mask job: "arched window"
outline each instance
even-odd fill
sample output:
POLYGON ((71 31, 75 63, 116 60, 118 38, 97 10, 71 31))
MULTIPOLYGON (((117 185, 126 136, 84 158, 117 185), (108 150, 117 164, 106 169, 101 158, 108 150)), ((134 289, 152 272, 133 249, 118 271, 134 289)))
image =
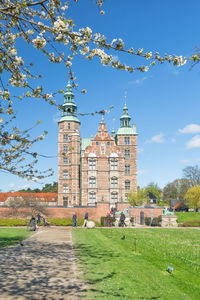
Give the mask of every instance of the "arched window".
POLYGON ((95 170, 96 168, 96 159, 94 159, 90 158, 89 161, 89 170, 95 170))

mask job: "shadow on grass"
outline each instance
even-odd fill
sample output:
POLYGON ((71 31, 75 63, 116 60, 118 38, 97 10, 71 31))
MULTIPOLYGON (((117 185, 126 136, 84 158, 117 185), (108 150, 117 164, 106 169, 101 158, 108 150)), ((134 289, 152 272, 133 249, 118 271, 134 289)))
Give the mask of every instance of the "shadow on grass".
POLYGON ((73 249, 71 245, 67 243, 55 243, 33 241, 28 240, 24 242, 24 246, 18 246, 11 248, 0 248, 0 266, 1 264, 0 281, 1 299, 16 299, 20 296, 20 299, 75 299, 82 298, 82 296, 85 291, 83 284, 76 280, 74 269, 75 257, 72 255, 73 249))

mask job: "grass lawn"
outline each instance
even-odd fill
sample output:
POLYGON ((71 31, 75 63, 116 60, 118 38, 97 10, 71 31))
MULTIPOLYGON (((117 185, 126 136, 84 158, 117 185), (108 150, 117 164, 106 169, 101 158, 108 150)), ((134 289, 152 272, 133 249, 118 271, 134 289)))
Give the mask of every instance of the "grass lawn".
POLYGON ((0 247, 4 247, 11 246, 16 244, 20 241, 24 240, 25 239, 33 233, 31 232, 26 229, 22 228, 0 228, 0 247))
POLYGON ((200 220, 200 212, 176 212, 175 214, 178 218, 178 223, 183 223, 190 220, 200 220))
POLYGON ((89 230, 77 228, 72 231, 77 256, 80 268, 83 272, 83 276, 88 288, 86 299, 159 299, 174 300, 179 299, 183 300, 200 299, 200 230, 194 229, 163 229, 159 228, 151 229, 139 229, 107 228, 89 230), (169 274, 166 270, 169 265, 174 268, 173 274, 169 274), (136 241, 136 253, 134 250, 134 241, 136 241), (120 239, 125 234, 125 240, 120 239))

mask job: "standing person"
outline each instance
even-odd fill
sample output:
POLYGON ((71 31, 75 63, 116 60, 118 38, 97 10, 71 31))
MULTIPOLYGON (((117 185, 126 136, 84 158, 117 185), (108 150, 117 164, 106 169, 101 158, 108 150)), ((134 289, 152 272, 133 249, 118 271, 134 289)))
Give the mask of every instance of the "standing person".
POLYGON ((37 223, 40 227, 41 223, 41 216, 38 212, 37 219, 37 223))
POLYGON ((73 215, 73 227, 77 227, 77 216, 75 212, 73 215))
POLYGON ((125 226, 125 220, 126 218, 124 213, 122 212, 120 216, 120 225, 118 226, 123 227, 125 226))
POLYGON ((30 225, 33 229, 35 232, 37 230, 36 221, 34 216, 33 215, 30 221, 30 225))
POLYGON ((87 213, 86 211, 85 216, 83 227, 86 227, 87 226, 88 218, 88 211, 87 213))

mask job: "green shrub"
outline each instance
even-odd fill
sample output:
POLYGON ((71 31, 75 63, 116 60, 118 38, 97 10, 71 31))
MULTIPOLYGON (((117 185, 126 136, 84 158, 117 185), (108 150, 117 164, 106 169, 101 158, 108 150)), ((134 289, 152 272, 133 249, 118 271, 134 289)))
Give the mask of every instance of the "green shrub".
POLYGON ((131 217, 130 220, 131 225, 133 226, 134 224, 134 217, 131 217))
MULTIPOLYGON (((49 221, 50 225, 55 226, 72 226, 73 224, 72 218, 48 218, 47 221, 48 223, 49 221)), ((80 219, 78 218, 77 226, 82 226, 84 222, 84 219, 80 219)), ((99 222, 92 220, 91 221, 95 222, 95 226, 98 227, 100 227, 101 226, 99 222)))
POLYGON ((0 221, 0 226, 10 227, 19 226, 26 226, 28 221, 29 220, 19 219, 15 219, 1 218, 0 221))
POLYGON ((145 217, 145 225, 150 226, 151 224, 151 217, 145 217))
POLYGON ((182 224, 183 227, 200 227, 200 220, 189 220, 187 221, 182 224))
POLYGON ((106 217, 104 216, 102 216, 100 220, 101 227, 102 226, 104 226, 104 221, 106 217))

